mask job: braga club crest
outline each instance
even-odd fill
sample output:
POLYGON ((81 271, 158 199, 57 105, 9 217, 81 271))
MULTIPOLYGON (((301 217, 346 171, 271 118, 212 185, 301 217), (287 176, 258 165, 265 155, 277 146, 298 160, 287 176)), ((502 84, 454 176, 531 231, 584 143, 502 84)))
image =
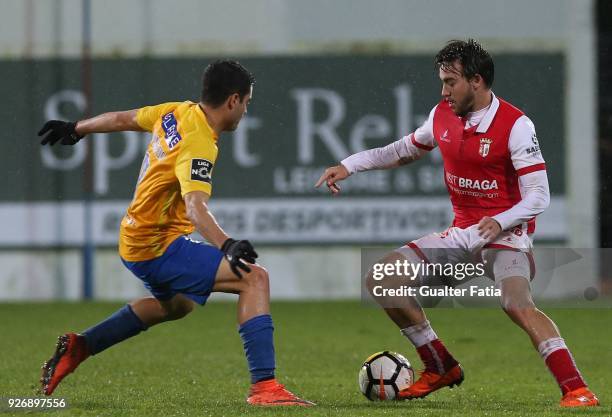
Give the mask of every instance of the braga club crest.
POLYGON ((479 153, 483 158, 487 156, 489 152, 491 143, 492 143, 492 139, 486 138, 481 138, 480 141, 479 153))

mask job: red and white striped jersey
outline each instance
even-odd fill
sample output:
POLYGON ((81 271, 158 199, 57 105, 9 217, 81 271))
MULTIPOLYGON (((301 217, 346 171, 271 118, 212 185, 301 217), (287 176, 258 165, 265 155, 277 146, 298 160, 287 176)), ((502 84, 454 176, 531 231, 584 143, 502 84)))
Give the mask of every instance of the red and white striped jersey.
MULTIPOLYGON (((534 126, 530 119, 514 106, 492 94, 492 103, 477 125, 470 127, 466 120, 454 114, 447 102, 443 100, 431 111, 427 121, 408 137, 414 146, 427 151, 439 146, 444 166, 444 178, 451 200, 455 216, 453 226, 465 228, 477 223, 485 216, 492 217, 508 210, 522 200, 518 177, 537 171, 545 170, 546 166, 540 150, 534 126)), ((531 218, 526 226, 528 234, 535 230, 535 218, 531 218)))

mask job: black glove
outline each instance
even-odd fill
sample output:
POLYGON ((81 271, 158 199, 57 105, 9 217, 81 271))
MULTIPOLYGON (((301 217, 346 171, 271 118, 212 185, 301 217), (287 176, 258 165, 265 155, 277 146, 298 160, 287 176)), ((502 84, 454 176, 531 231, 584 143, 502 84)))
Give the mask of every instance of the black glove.
POLYGON ((60 140, 63 145, 74 145, 81 139, 84 137, 77 134, 75 129, 76 127, 76 122, 68 122, 56 120, 51 120, 46 122, 38 133, 38 136, 44 136, 40 144, 44 145, 48 144, 53 145, 60 140), (50 133, 45 136, 48 131, 50 133))
POLYGON ((229 238, 225 241, 221 247, 221 251, 224 252, 226 258, 230 264, 232 270, 238 277, 243 278, 240 269, 246 272, 251 272, 250 267, 242 261, 250 263, 255 263, 258 256, 249 240, 237 240, 229 238))

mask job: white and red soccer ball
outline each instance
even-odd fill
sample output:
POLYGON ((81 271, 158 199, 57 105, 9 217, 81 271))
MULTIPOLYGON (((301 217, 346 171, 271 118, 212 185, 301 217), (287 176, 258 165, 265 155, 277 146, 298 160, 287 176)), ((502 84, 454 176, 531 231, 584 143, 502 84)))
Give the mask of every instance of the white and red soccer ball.
POLYGON ((371 401, 378 401, 393 400, 397 399, 399 392, 411 385, 414 381, 414 372, 408 360, 403 356, 397 353, 388 351, 383 351, 374 354, 366 359, 360 370, 358 379, 361 392, 371 401))

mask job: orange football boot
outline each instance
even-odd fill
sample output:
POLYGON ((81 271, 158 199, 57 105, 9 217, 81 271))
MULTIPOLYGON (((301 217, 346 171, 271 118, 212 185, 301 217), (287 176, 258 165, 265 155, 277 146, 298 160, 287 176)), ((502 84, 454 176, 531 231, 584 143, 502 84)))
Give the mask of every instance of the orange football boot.
POLYGON ((42 392, 46 395, 51 395, 59 383, 69 374, 75 370, 82 361, 90 356, 84 337, 73 333, 69 333, 59 336, 55 352, 51 358, 42 365, 42 375, 40 381, 42 385, 42 392))
POLYGON ((461 385, 464 379, 464 373, 462 367, 458 364, 442 375, 428 371, 422 371, 419 379, 410 386, 399 392, 398 398, 401 400, 407 400, 417 398, 423 398, 435 391, 447 386, 450 388, 461 385))
POLYGON ((274 379, 261 381, 254 384, 252 383, 247 401, 250 405, 267 406, 299 406, 308 407, 316 405, 312 402, 301 399, 286 389, 274 379))
POLYGON ((595 406, 599 406, 599 401, 595 394, 588 389, 588 387, 582 387, 568 392, 561 398, 560 406, 565 407, 576 407, 595 406))

